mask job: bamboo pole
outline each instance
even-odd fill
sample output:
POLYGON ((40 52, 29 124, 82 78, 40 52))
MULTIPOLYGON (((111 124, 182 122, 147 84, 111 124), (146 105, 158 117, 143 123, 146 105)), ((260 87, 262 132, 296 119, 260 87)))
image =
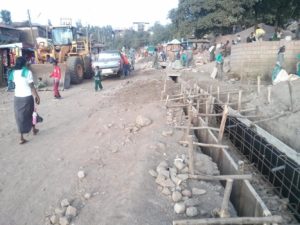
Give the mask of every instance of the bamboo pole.
MULTIPOLYGON (((210 109, 210 103, 208 99, 206 102, 205 108, 206 112, 206 115, 209 115, 210 109)), ((205 119, 206 124, 208 125, 209 120, 209 116, 206 116, 205 119)))
POLYGON ((225 128, 227 118, 228 114, 228 107, 226 104, 224 107, 223 114, 221 122, 219 135, 218 139, 219 143, 222 141, 225 128))
POLYGON ((287 81, 289 90, 290 104, 290 110, 292 113, 294 108, 293 105, 293 94, 292 85, 290 80, 287 81))
POLYGON ((242 90, 239 90, 238 101, 238 112, 242 111, 241 110, 241 106, 242 102, 241 104, 242 100, 242 90))
POLYGON ((230 93, 228 93, 227 96, 227 104, 231 103, 230 102, 230 93))
POLYGON ((269 85, 268 88, 268 102, 270 105, 271 101, 271 95, 272 89, 272 85, 269 85))
POLYGON ((165 104, 167 107, 169 96, 168 94, 165 102, 165 104))
POLYGON ((261 78, 261 76, 257 76, 257 93, 260 94, 261 78))
POLYGON ((229 205, 230 197, 232 189, 233 181, 232 179, 228 179, 226 182, 226 184, 224 194, 223 200, 221 205, 220 216, 222 218, 226 218, 230 217, 229 209, 228 211, 229 205))
POLYGON ((283 220, 281 216, 269 216, 267 217, 244 217, 224 218, 213 218, 195 219, 181 220, 177 220, 173 221, 173 225, 226 225, 230 224, 235 225, 252 225, 273 224, 281 224, 283 220))
POLYGON ((214 114, 200 113, 199 112, 198 116, 207 117, 221 116, 224 114, 222 113, 220 113, 216 114, 218 113, 214 114))
POLYGON ((188 135, 187 138, 188 142, 189 154, 189 172, 190 174, 194 175, 194 157, 193 142, 192 135, 188 135))

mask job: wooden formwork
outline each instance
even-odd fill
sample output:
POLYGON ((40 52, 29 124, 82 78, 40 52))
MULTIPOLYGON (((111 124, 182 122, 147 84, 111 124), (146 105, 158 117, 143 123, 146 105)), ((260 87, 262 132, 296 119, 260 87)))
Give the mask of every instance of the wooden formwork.
POLYGON ((247 118, 238 113, 234 114, 230 107, 230 94, 234 93, 238 94, 238 102, 232 103, 238 107, 237 112, 250 111, 255 109, 242 109, 242 90, 233 90, 227 93, 223 92, 218 88, 216 93, 217 97, 212 97, 212 88, 202 89, 199 86, 189 87, 182 80, 180 94, 174 96, 166 95, 166 82, 163 90, 165 98, 165 105, 169 108, 183 108, 187 113, 187 126, 176 126, 177 129, 185 129, 185 140, 180 142, 188 145, 189 163, 189 179, 212 180, 219 180, 224 184, 225 188, 224 196, 218 214, 219 218, 215 218, 195 220, 188 220, 174 221, 172 225, 199 224, 281 224, 283 219, 279 216, 273 216, 254 189, 249 181, 252 176, 243 174, 243 168, 239 167, 226 150, 228 146, 222 144, 223 135, 227 117, 228 115, 240 118, 247 118), (222 176, 203 176, 195 175, 194 168, 194 146, 201 146, 202 151, 206 154, 211 156, 213 160, 217 163, 222 176), (221 93, 227 95, 227 101, 223 106, 223 114, 214 113, 213 106, 216 104, 221 105, 220 98, 221 93), (240 217, 236 218, 230 218, 228 210, 229 199, 232 202, 240 217), (220 127, 211 127, 210 122, 212 117, 222 117, 220 127), (202 143, 198 142, 194 142, 191 133, 192 131, 202 143), (180 101, 180 103, 172 104, 174 101, 180 101))

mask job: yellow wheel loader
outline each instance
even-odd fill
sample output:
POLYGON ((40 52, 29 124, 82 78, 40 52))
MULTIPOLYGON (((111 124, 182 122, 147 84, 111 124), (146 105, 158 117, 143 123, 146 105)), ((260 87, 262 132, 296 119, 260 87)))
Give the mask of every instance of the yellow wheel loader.
POLYGON ((53 69, 53 65, 47 62, 47 56, 56 60, 57 60, 61 69, 62 73, 61 85, 66 89, 70 87, 70 84, 77 84, 81 83, 83 79, 89 79, 93 76, 92 63, 89 50, 89 40, 85 37, 80 37, 75 27, 69 26, 60 26, 56 27, 53 27, 51 31, 52 35, 52 42, 46 45, 39 43, 38 48, 36 52, 36 57, 38 60, 38 64, 32 64, 31 69, 35 77, 35 79, 42 78, 42 81, 49 85, 53 81, 49 77, 53 69))

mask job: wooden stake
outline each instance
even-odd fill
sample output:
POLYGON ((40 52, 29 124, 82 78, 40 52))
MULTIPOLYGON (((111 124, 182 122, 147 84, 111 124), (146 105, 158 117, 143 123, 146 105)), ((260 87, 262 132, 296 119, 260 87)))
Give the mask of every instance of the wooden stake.
POLYGON ((228 93, 227 96, 227 104, 229 104, 230 100, 230 93, 228 93))
POLYGON ((200 107, 200 98, 197 99, 197 103, 196 107, 197 113, 199 113, 200 107))
POLYGON ((242 90, 239 90, 238 103, 238 112, 242 111, 241 110, 242 94, 242 90))
POLYGON ((186 136, 185 140, 187 140, 187 139, 190 134, 191 125, 192 119, 192 105, 190 102, 187 111, 188 109, 188 122, 186 132, 185 138, 186 136))
MULTIPOLYGON (((206 102, 206 106, 205 111, 206 109, 206 114, 208 115, 210 110, 210 103, 208 99, 206 102)), ((209 119, 209 118, 210 117, 206 116, 205 121, 208 126, 209 119)))
POLYGON ((260 94, 260 90, 261 80, 261 76, 257 76, 257 93, 260 94))
POLYGON ((221 143, 223 136, 225 128, 227 118, 228 114, 228 107, 229 106, 225 105, 224 106, 223 114, 221 122, 219 135, 218 139, 219 143, 221 143))
POLYGON ((271 101, 271 97, 272 85, 269 85, 268 88, 268 102, 270 105, 271 101))
POLYGON ((290 111, 293 112, 293 94, 292 85, 290 80, 286 81, 288 82, 289 91, 290 99, 290 111))
POLYGON ((230 224, 235 225, 252 225, 273 224, 281 224, 283 220, 281 216, 270 216, 266 217, 243 217, 223 218, 209 218, 199 219, 179 220, 173 221, 173 225, 226 225, 230 224))
POLYGON ((187 140, 188 140, 189 156, 189 173, 193 175, 194 175, 194 157, 193 142, 192 135, 188 135, 187 140))
POLYGON ((168 94, 165 102, 165 105, 169 104, 168 103, 169 96, 168 94))
POLYGON ((232 189, 233 181, 232 179, 228 179, 226 183, 225 192, 224 190, 224 195, 221 207, 220 213, 220 217, 222 218, 226 218, 230 217, 230 214, 228 209, 229 205, 230 197, 232 189))

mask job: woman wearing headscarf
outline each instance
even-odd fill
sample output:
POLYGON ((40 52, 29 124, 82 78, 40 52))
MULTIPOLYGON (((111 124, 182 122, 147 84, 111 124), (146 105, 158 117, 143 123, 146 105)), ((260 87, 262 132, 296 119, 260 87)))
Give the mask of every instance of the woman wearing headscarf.
POLYGON ((12 80, 15 84, 15 88, 14 107, 16 121, 20 135, 20 144, 23 144, 27 142, 23 135, 30 132, 32 128, 34 136, 38 131, 32 123, 32 117, 34 110, 34 100, 38 104, 40 103, 40 99, 38 94, 34 86, 32 73, 26 66, 26 59, 23 57, 18 57, 13 71, 11 74, 12 80))

